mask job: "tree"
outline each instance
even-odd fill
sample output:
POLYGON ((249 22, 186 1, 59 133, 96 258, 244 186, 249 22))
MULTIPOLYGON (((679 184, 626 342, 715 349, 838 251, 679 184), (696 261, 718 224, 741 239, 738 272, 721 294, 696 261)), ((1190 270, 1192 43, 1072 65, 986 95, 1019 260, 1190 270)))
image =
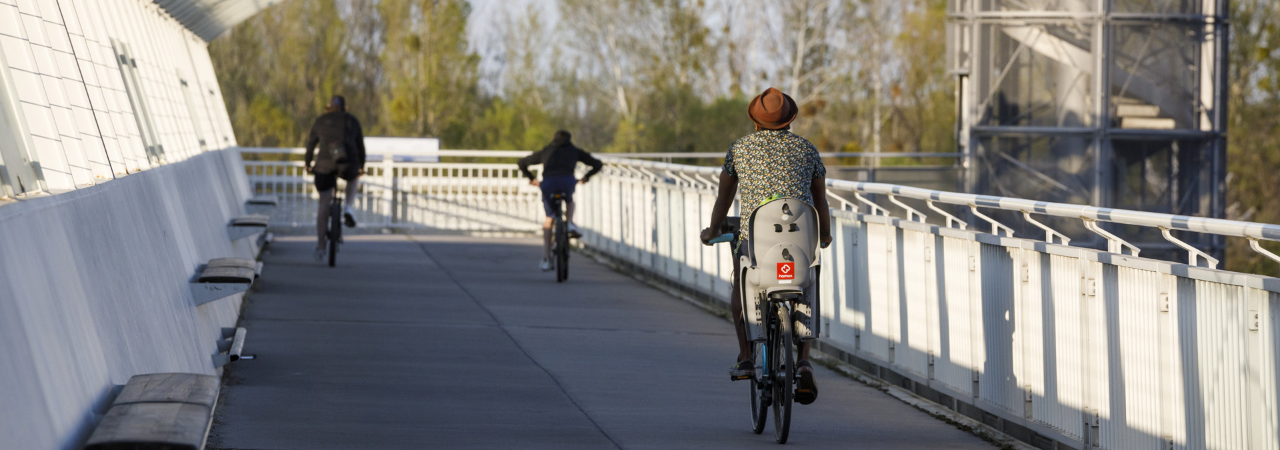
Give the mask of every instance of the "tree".
POLYGON ((378 10, 384 24, 381 63, 384 78, 382 86, 383 128, 389 134, 400 136, 439 136, 446 142, 456 142, 466 134, 467 123, 475 113, 474 102, 476 95, 478 57, 469 50, 466 35, 466 21, 470 13, 470 4, 460 0, 380 0, 378 10))
MULTIPOLYGON (((1228 219, 1275 223, 1280 221, 1280 198, 1274 194, 1280 181, 1280 126, 1280 6, 1273 0, 1236 0, 1231 3, 1231 23, 1228 122, 1228 183, 1227 187, 1228 219)), ((1226 270, 1276 275, 1278 267, 1276 263, 1253 251, 1244 239, 1228 239, 1226 270)), ((1280 251, 1280 247, 1272 243, 1263 243, 1271 252, 1280 251)))
POLYGON ((301 144, 312 119, 321 111, 331 95, 345 90, 347 68, 345 27, 332 0, 295 0, 272 7, 238 26, 211 44, 210 49, 239 142, 248 146, 295 146, 301 144))

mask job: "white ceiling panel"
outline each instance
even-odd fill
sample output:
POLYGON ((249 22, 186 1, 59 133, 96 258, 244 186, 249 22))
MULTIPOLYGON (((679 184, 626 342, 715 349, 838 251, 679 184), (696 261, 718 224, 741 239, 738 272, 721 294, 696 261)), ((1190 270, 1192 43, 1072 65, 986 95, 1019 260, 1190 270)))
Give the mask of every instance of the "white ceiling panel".
POLYGON ((262 10, 282 0, 152 0, 183 25, 206 41, 211 41, 232 27, 262 10))

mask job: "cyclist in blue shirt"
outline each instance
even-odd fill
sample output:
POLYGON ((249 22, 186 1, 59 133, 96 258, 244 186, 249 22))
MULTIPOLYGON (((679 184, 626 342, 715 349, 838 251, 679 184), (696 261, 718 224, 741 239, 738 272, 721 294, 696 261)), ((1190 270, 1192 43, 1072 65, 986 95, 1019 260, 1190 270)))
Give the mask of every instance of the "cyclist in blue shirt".
POLYGON ((574 205, 572 197, 577 183, 585 183, 602 169, 603 163, 584 150, 573 145, 571 141, 571 134, 564 130, 558 130, 551 143, 542 149, 519 160, 518 165, 523 174, 530 180, 530 184, 541 188, 546 218, 543 223, 544 247, 544 257, 540 266, 543 271, 552 270, 551 259, 552 228, 554 221, 551 200, 555 193, 562 193, 567 207, 565 212, 570 235, 578 235, 578 230, 573 223, 574 205), (581 180, 575 178, 576 165, 580 162, 589 166, 591 170, 585 174, 581 180), (529 165, 543 165, 541 181, 528 169, 529 165))

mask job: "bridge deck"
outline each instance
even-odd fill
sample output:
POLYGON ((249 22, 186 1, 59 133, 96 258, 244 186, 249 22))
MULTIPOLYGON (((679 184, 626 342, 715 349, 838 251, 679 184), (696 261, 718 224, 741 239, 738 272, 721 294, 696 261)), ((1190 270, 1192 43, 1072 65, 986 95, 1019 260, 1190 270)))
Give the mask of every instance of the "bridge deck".
MULTIPOLYGON (((571 280, 561 286, 536 268, 539 240, 404 236, 352 236, 343 249, 336 269, 311 261, 312 241, 296 238, 278 239, 267 258, 267 271, 245 307, 243 325, 250 330, 246 351, 260 358, 232 364, 208 447, 245 449, 524 448, 773 448, 771 424, 762 437, 748 431, 747 384, 728 382, 726 371, 736 350, 731 324, 578 255, 572 262, 571 280)), ((871 388, 819 367, 820 399, 813 405, 795 409, 791 444, 808 448, 968 449, 992 446, 871 388)))

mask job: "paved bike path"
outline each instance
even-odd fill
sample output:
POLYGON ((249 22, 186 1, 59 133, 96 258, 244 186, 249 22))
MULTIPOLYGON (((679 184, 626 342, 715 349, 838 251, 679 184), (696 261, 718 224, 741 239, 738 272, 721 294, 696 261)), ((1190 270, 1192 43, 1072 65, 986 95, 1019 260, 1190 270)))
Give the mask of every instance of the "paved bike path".
MULTIPOLYGON (((348 237, 334 269, 310 260, 314 240, 283 237, 272 244, 264 273, 245 307, 242 325, 250 330, 245 350, 259 358, 232 364, 207 449, 287 449, 539 448, 558 449, 774 448, 771 423, 762 436, 749 432, 747 384, 730 382, 726 373, 737 350, 730 323, 575 254, 568 283, 556 284, 552 273, 538 272, 539 240, 396 235, 348 237)), ((986 449, 992 446, 869 387, 817 367, 821 398, 812 406, 795 406, 790 446, 809 448, 911 449, 986 449)))

